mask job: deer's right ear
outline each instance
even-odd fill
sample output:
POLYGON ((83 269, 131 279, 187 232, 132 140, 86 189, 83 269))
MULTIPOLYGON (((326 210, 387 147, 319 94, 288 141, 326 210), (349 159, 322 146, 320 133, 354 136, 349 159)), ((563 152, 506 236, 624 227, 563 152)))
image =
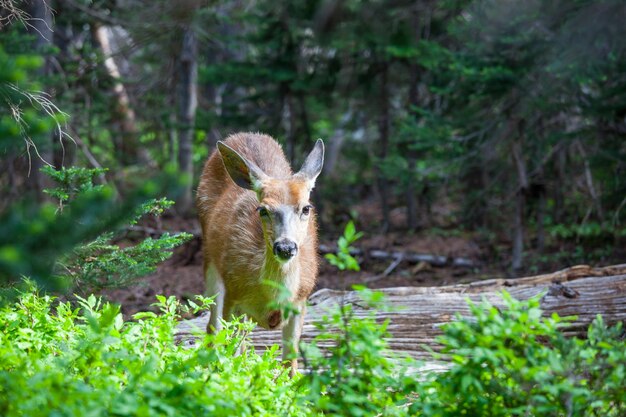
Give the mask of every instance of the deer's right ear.
POLYGON ((240 187, 256 191, 260 190, 262 181, 268 177, 257 165, 250 161, 249 161, 223 142, 219 141, 217 144, 222 160, 227 171, 232 180, 240 187))
POLYGON ((309 154, 299 172, 295 174, 306 179, 309 185, 309 190, 314 187, 316 178, 318 177, 322 170, 324 159, 324 144, 322 140, 318 139, 313 149, 309 154))

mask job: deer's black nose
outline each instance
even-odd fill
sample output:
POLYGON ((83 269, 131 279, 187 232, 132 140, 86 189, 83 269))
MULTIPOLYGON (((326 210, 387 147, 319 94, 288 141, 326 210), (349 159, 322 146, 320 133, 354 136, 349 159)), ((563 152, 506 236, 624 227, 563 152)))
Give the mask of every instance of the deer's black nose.
POLYGON ((290 259, 297 254, 298 249, 296 243, 290 240, 286 239, 282 239, 274 243, 273 247, 273 251, 276 256, 285 261, 290 259))

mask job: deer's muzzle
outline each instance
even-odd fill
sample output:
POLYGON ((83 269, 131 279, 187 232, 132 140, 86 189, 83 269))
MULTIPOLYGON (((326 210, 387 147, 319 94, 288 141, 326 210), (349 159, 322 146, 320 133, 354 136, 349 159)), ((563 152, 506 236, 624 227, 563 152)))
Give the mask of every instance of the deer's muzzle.
POLYGON ((273 252, 280 260, 286 261, 290 259, 296 255, 298 249, 296 243, 288 239, 282 239, 275 242, 273 246, 273 252))

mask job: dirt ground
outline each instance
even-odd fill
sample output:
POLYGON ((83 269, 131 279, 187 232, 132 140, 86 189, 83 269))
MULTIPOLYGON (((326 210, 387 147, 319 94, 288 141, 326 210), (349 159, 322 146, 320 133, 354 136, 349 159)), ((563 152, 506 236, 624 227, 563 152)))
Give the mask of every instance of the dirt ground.
MULTIPOLYGON (((510 243, 505 235, 489 241, 481 240, 480 235, 462 232, 448 219, 455 208, 445 205, 438 205, 433 216, 435 222, 414 233, 399 232, 405 223, 404 210, 396 209, 391 212, 391 233, 383 234, 378 232, 379 209, 373 204, 366 201, 353 209, 357 214, 357 230, 364 231, 364 237, 353 245, 366 253, 373 249, 466 258, 475 263, 474 267, 435 267, 425 263, 400 262, 388 275, 382 273, 394 263, 393 259, 378 260, 362 256, 357 257, 361 267, 360 272, 341 272, 331 265, 320 255, 320 271, 316 288, 350 289, 353 284, 365 284, 371 288, 411 286, 439 286, 470 282, 488 278, 522 276, 551 272, 573 265, 557 258, 553 262, 536 263, 514 276, 509 269, 510 243)), ((152 310, 156 295, 177 296, 180 300, 193 299, 196 294, 204 294, 205 286, 202 274, 202 258, 200 238, 196 238, 176 250, 172 257, 160 265, 154 273, 139 280, 138 284, 128 288, 104 291, 103 295, 110 300, 121 304, 124 314, 130 315, 138 311, 152 310)), ((193 232, 199 235, 199 224, 195 218, 166 217, 158 220, 148 221, 142 225, 152 230, 193 232)), ((333 246, 340 233, 338 227, 322 226, 319 243, 333 246)), ((616 259, 607 259, 605 265, 621 263, 626 255, 625 251, 616 251, 613 255, 616 259)), ((526 248, 526 260, 541 259, 541 254, 532 252, 532 248, 526 248)), ((343 219, 330 219, 338 224, 346 224, 343 219)), ((146 236, 140 233, 129 238, 142 238, 146 236)))
MULTIPOLYGON (((383 272, 394 260, 376 260, 363 256, 357 257, 362 267, 360 272, 341 272, 331 265, 320 254, 320 272, 316 288, 349 289, 352 285, 367 282, 368 287, 373 288, 408 286, 436 286, 470 282, 487 276, 484 267, 467 268, 447 267, 433 267, 425 263, 400 262, 387 276, 381 276, 383 272)), ((205 286, 202 274, 202 256, 199 239, 194 239, 176 250, 172 257, 159 266, 154 273, 141 279, 138 284, 128 288, 104 291, 103 295, 108 299, 121 304, 124 313, 129 316, 138 311, 151 310, 156 295, 175 296, 182 300, 193 299, 196 294, 204 294, 205 286)), ((419 234, 409 235, 395 232, 384 235, 373 235, 360 240, 354 245, 366 252, 371 249, 433 254, 451 257, 464 257, 481 265, 481 259, 485 257, 477 243, 464 237, 423 235, 419 234)), ((161 230, 180 231, 197 231, 198 226, 195 220, 169 219, 156 226, 161 230)), ((334 240, 321 238, 321 243, 333 246, 334 240)), ((489 275, 498 274, 497 269, 489 275)))

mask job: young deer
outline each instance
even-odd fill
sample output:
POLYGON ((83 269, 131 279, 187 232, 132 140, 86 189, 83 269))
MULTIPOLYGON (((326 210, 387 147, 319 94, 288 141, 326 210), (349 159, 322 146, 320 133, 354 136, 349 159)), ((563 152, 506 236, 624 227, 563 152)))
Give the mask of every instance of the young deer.
POLYGON ((268 135, 238 132, 219 144, 204 166, 197 193, 197 204, 203 239, 204 271, 208 295, 216 295, 215 303, 212 307, 207 332, 220 331, 222 318, 230 319, 232 315, 244 314, 266 329, 282 329, 283 360, 291 359, 292 374, 297 368, 295 355, 303 324, 306 301, 315 284, 318 269, 316 217, 309 196, 323 165, 324 147, 322 140, 318 140, 299 172, 293 174, 280 145, 268 135), (289 300, 298 312, 285 320, 280 310, 269 305, 278 300, 279 288, 266 284, 266 279, 287 287, 290 294, 289 300))

